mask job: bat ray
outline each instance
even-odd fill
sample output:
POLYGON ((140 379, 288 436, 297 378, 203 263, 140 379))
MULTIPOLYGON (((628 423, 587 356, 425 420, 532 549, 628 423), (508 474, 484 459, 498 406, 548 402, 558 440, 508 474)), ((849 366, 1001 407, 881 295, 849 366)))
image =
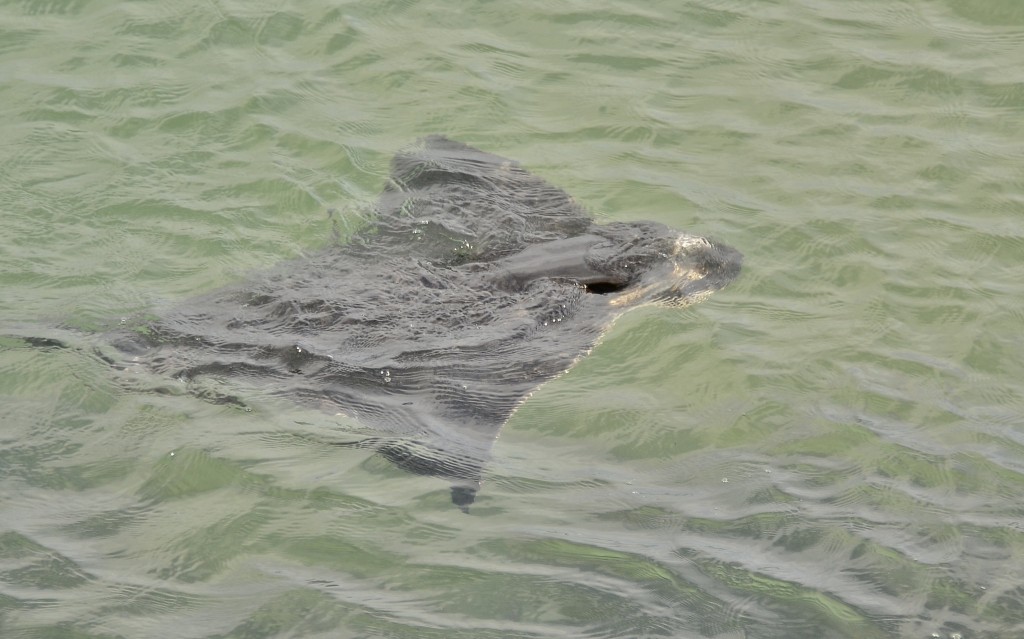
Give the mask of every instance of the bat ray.
POLYGON ((523 169, 515 162, 440 136, 429 136, 395 156, 372 222, 345 244, 283 264, 244 283, 189 300, 140 329, 112 335, 120 366, 142 366, 200 389, 202 377, 255 379, 272 393, 350 417, 380 434, 363 442, 403 469, 450 480, 452 502, 465 511, 475 498, 495 438, 520 403, 542 383, 562 373, 589 352, 619 314, 645 304, 684 306, 703 300, 739 275, 742 257, 734 248, 650 222, 598 223, 565 192, 523 169))

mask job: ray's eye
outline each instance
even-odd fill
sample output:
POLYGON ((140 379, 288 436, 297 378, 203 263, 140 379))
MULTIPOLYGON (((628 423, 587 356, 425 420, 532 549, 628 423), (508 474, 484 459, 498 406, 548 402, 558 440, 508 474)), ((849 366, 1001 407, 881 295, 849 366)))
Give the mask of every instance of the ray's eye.
POLYGON ((626 285, 622 283, 613 281, 596 281, 584 284, 584 287, 587 293, 602 295, 618 292, 626 288, 626 285))

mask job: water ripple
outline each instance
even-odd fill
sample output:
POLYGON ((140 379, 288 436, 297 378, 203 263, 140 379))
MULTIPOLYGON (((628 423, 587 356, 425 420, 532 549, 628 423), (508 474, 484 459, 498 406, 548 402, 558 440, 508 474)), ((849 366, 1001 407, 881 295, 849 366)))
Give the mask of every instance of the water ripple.
POLYGON ((1024 122, 1024 14, 1016 2, 716 1, 589 4, 389 1, 279 5, 233 2, 166 4, 57 0, 0 5, 1 136, 6 152, 0 160, 0 397, 0 600, 4 629, 23 636, 390 637, 1014 637, 1024 633, 1022 363, 1020 340, 1024 122), (98 334, 124 318, 225 284, 273 263, 316 249, 367 217, 395 149, 432 131, 447 133, 522 161, 608 220, 652 219, 718 237, 746 253, 745 272, 727 294, 695 310, 640 313, 619 323, 581 365, 525 402, 503 433, 481 501, 469 516, 451 510, 444 482, 404 474, 361 450, 323 445, 363 434, 352 424, 284 409, 253 391, 253 412, 196 403, 167 381, 114 373, 92 352, 98 334), (27 325, 53 341, 24 341, 27 325))

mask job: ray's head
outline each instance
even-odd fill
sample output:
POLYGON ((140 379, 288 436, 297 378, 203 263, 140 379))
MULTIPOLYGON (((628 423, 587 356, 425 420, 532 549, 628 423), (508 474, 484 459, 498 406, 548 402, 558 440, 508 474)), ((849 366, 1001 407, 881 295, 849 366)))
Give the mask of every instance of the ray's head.
POLYGON ((652 304, 671 307, 683 307, 703 301, 716 291, 722 289, 738 276, 742 265, 742 254, 732 247, 712 241, 706 238, 676 231, 657 223, 649 222, 605 224, 601 234, 610 240, 599 259, 603 271, 609 274, 609 282, 618 282, 616 286, 607 288, 610 305, 624 310, 641 305, 652 304))

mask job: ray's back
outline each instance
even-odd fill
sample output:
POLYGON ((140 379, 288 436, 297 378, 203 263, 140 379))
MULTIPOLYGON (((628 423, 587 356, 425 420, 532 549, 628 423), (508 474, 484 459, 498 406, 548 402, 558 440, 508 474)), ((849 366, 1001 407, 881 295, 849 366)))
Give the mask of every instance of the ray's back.
MULTIPOLYGON (((281 264, 240 284, 194 298, 134 331, 123 331, 113 337, 125 360, 192 385, 205 378, 235 379, 331 412, 343 413, 380 432, 415 439, 450 458, 465 460, 466 474, 477 480, 497 433, 519 403, 538 385, 566 370, 593 346, 626 304, 680 271, 661 264, 693 238, 701 241, 693 277, 683 276, 677 296, 706 280, 713 289, 721 288, 739 272, 739 253, 652 223, 598 225, 569 195, 508 160, 435 135, 395 157, 390 178, 378 202, 374 222, 345 244, 281 264)), ((420 456, 401 451, 394 456, 399 465, 418 466, 427 473, 455 475, 449 462, 436 468, 420 462, 420 456)))

